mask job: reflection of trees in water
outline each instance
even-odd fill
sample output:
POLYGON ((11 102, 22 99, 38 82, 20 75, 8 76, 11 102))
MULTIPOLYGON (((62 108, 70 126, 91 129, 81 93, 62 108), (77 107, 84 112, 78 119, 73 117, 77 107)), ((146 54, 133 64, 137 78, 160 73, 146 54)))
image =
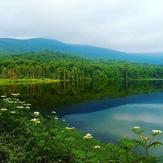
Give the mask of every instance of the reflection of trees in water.
POLYGON ((122 97, 128 95, 154 91, 163 90, 163 81, 130 81, 126 86, 126 82, 124 81, 114 82, 116 81, 105 81, 107 80, 102 81, 98 80, 99 81, 86 82, 80 81, 82 82, 64 82, 52 84, 41 84, 23 85, 19 85, 1 86, 0 89, 0 94, 3 94, 7 92, 9 94, 15 92, 20 92, 21 94, 21 98, 26 100, 27 101, 32 103, 34 107, 38 107, 39 105, 39 108, 46 107, 50 108, 48 107, 63 105, 80 102, 83 101, 88 100, 99 99, 106 96, 111 98, 122 97))

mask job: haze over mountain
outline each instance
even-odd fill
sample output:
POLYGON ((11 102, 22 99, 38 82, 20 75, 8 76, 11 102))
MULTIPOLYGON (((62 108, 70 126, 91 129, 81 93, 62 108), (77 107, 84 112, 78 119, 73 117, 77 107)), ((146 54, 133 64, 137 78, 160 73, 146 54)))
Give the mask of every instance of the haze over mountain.
POLYGON ((34 51, 35 52, 46 50, 53 51, 57 51, 62 52, 69 53, 73 55, 84 57, 92 59, 98 59, 109 60, 107 59, 117 60, 128 61, 142 63, 159 64, 163 64, 163 53, 127 53, 109 49, 93 46, 85 45, 69 44, 65 43, 55 40, 43 38, 25 39, 16 39, 4 38, 0 38, 0 52, 6 54, 17 54, 34 51))

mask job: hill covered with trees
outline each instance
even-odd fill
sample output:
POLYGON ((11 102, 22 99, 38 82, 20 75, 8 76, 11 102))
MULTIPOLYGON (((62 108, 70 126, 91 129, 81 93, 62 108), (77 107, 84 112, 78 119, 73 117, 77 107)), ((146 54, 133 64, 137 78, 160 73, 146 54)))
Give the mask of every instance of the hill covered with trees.
POLYGON ((21 39, 4 38, 0 38, 0 52, 1 52, 5 54, 17 54, 28 53, 32 51, 37 53, 39 52, 47 49, 47 50, 55 52, 56 51, 65 53, 69 53, 73 56, 78 56, 90 59, 101 59, 105 61, 110 59, 120 61, 127 61, 140 63, 161 64, 163 65, 163 57, 162 52, 156 53, 158 52, 146 53, 131 53, 123 52, 115 50, 104 48, 94 46, 86 45, 70 44, 62 42, 57 40, 44 38, 21 39))

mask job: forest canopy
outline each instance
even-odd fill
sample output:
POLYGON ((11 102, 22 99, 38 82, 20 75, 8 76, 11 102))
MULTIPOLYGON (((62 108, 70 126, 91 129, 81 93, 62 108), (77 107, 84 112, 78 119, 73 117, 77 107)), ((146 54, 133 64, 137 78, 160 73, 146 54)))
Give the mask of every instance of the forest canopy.
POLYGON ((125 78, 127 74, 128 79, 158 79, 163 78, 163 66, 157 65, 143 64, 139 64, 122 61, 116 61, 110 60, 106 61, 98 60, 93 60, 77 57, 71 55, 58 52, 42 51, 44 52, 33 52, 21 54, 12 55, 8 54, 0 54, 0 78, 19 79, 24 78, 28 78, 37 79, 46 78, 62 80, 69 80, 73 81, 84 80, 121 80, 125 78))

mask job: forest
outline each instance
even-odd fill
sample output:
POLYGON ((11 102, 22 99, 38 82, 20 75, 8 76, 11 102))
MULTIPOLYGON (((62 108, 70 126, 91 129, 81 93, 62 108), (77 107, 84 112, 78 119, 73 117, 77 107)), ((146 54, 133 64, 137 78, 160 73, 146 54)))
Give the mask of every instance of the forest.
POLYGON ((163 78, 163 66, 159 65, 145 64, 140 64, 122 61, 116 61, 110 60, 106 61, 100 60, 92 60, 83 58, 76 56, 76 57, 69 54, 57 52, 51 52, 47 50, 40 52, 33 52, 13 55, 9 54, 0 54, 0 78, 17 79, 43 79, 41 78, 55 79, 65 81, 80 81, 95 80, 93 81, 102 80, 114 80, 133 79, 131 80, 138 79, 159 79, 163 78))

